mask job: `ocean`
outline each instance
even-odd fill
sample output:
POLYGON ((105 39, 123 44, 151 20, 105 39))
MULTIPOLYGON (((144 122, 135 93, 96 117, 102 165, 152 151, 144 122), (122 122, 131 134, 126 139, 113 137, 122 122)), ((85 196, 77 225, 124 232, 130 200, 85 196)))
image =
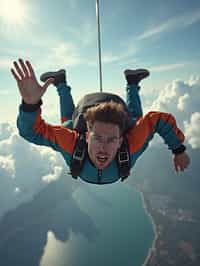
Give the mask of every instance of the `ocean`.
MULTIPOLYGON (((140 193, 126 183, 117 182, 113 184, 100 186, 86 183, 82 183, 73 195, 73 199, 79 209, 79 215, 73 214, 73 219, 70 231, 67 237, 62 241, 57 237, 53 231, 49 230, 46 244, 43 255, 40 262, 40 266, 87 266, 85 265, 106 266, 141 266, 143 263, 153 242, 154 236, 153 226, 149 217, 144 208, 140 193)), ((70 220, 70 209, 64 201, 61 206, 63 213, 67 211, 70 220)))

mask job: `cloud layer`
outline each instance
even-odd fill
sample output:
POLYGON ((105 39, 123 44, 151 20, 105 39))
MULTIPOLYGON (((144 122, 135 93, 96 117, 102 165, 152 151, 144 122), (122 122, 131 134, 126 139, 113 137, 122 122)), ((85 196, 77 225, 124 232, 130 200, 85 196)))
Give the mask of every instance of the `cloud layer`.
POLYGON ((63 174, 63 170, 67 171, 61 156, 50 149, 36 146, 28 143, 18 135, 14 128, 7 123, 0 124, 0 180, 1 184, 0 189, 0 217, 6 211, 14 208, 23 202, 29 200, 37 193, 51 182, 55 181, 63 174))
POLYGON ((185 130, 185 134, 187 138, 190 145, 194 148, 199 148, 200 146, 200 112, 196 112, 192 114, 189 122, 187 121, 184 122, 185 130))
POLYGON ((200 113, 199 103, 200 95, 200 77, 192 77, 188 82, 180 81, 174 81, 166 86, 160 93, 157 98, 152 104, 146 111, 151 110, 158 110, 164 112, 172 113, 175 117, 177 121, 179 127, 184 131, 186 138, 187 142, 194 148, 200 148, 200 125, 199 121, 200 113))

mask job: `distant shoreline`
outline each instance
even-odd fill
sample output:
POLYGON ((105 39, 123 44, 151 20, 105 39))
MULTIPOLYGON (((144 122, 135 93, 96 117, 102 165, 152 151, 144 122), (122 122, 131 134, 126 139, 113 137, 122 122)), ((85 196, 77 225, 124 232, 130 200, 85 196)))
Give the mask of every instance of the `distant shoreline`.
POLYGON ((151 247, 149 248, 147 256, 145 259, 144 264, 143 262, 142 266, 148 266, 148 264, 151 260, 151 259, 154 255, 156 250, 156 246, 158 238, 158 233, 156 225, 152 216, 149 210, 148 209, 148 204, 146 204, 144 194, 141 190, 137 189, 141 196, 143 206, 146 213, 150 219, 153 226, 154 235, 154 239, 151 247))

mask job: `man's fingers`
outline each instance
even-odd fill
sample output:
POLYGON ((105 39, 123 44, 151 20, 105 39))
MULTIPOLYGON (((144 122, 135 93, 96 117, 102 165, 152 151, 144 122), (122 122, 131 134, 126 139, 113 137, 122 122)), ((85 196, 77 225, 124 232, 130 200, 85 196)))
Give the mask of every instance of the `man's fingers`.
POLYGON ((28 68, 29 72, 32 78, 33 76, 35 79, 35 74, 32 66, 30 62, 28 61, 26 61, 26 64, 28 68))
POLYGON ((14 69, 11 69, 11 72, 18 83, 21 81, 17 74, 15 73, 14 69))
POLYGON ((180 171, 184 171, 185 168, 184 165, 180 165, 180 171))
POLYGON ((25 75, 24 74, 16 61, 14 61, 14 65, 17 72, 21 78, 22 79, 23 79, 25 75))
POLYGON ((19 59, 20 64, 23 70, 26 77, 29 77, 30 75, 28 71, 27 67, 22 59, 19 59))
POLYGON ((176 155, 174 157, 174 167, 176 171, 176 172, 183 171, 187 168, 188 168, 189 164, 190 164, 190 160, 189 156, 185 153, 180 154, 176 155))
POLYGON ((177 166, 179 170, 179 171, 183 171, 188 167, 188 163, 187 162, 183 162, 179 164, 177 165, 179 166, 177 166))
POLYGON ((178 172, 178 165, 175 159, 174 162, 174 167, 176 172, 178 172))
POLYGON ((186 167, 186 165, 185 164, 180 162, 181 163, 177 163, 176 165, 177 171, 176 169, 177 172, 184 171, 184 170, 186 167))

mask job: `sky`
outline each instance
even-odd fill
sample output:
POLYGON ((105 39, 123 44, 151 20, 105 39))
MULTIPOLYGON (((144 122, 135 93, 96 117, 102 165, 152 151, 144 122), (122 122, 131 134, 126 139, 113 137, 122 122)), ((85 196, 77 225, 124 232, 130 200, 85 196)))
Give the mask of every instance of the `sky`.
MULTIPOLYGON (((149 2, 143 0, 109 1, 100 1, 101 44, 102 56, 103 90, 117 93, 123 96, 125 95, 125 82, 123 71, 127 68, 146 68, 150 70, 151 74, 149 78, 142 82, 141 94, 144 107, 148 109, 166 85, 175 80, 180 80, 186 82, 192 77, 198 77, 200 65, 199 35, 200 17, 200 3, 196 0, 179 0, 171 1, 157 0, 149 2)), ((0 16, 0 112, 4 114, 0 121, 15 121, 20 99, 16 84, 10 73, 10 69, 14 60, 21 58, 30 60, 38 77, 42 72, 63 68, 67 69, 67 79, 72 88, 72 93, 76 103, 85 93, 99 91, 98 54, 97 43, 96 2, 92 0, 62 0, 58 1, 45 0, 41 1, 23 0, 0 0, 1 7, 0 16)), ((44 113, 53 122, 59 122, 58 99, 54 86, 50 86, 45 96, 44 113)))
MULTIPOLYGON (((75 103, 86 93, 99 91, 98 57, 97 48, 97 32, 95 8, 95 1, 89 0, 62 0, 58 1, 44 0, 0 0, 0 141, 0 171, 1 185, 0 192, 1 198, 0 217, 5 210, 13 208, 25 200, 29 199, 46 184, 57 179, 65 168, 64 162, 60 155, 46 148, 36 147, 19 137, 16 127, 16 119, 19 105, 21 101, 16 83, 10 72, 13 61, 21 58, 30 60, 38 78, 42 72, 64 68, 67 72, 67 80, 72 88, 75 103)), ((183 131, 186 137, 186 145, 192 149, 200 149, 200 109, 199 105, 200 93, 200 2, 196 0, 172 0, 166 1, 162 0, 148 1, 141 0, 109 1, 100 1, 100 14, 102 49, 103 90, 113 92, 125 97, 125 82, 123 71, 128 68, 146 68, 150 70, 150 77, 141 82, 141 95, 144 111, 155 110, 172 113, 176 117, 178 125, 183 131)), ((43 116, 49 123, 60 123, 58 98, 55 87, 50 86, 43 98, 43 116)), ((159 140, 153 145, 158 145, 159 140)))

